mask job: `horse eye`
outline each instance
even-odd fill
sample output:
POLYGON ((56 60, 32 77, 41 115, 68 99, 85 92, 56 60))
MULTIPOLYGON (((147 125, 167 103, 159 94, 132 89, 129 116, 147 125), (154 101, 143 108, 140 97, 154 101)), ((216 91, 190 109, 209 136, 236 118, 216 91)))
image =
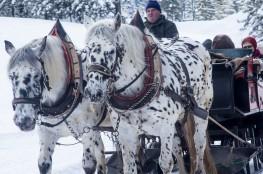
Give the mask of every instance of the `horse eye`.
POLYGON ((13 75, 9 75, 9 79, 12 81, 14 78, 14 76, 13 75))
POLYGON ((110 52, 110 54, 113 54, 115 52, 113 48, 110 52))
POLYGON ((38 79, 39 77, 39 75, 34 75, 34 79, 38 79))

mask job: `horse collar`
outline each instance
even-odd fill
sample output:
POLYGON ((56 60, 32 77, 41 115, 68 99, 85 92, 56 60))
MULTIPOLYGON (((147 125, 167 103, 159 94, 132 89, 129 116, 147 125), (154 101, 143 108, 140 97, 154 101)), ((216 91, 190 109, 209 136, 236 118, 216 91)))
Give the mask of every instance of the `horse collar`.
POLYGON ((81 60, 80 59, 77 55, 76 51, 73 44, 70 40, 68 36, 66 34, 60 23, 59 24, 57 23, 51 31, 50 34, 51 35, 55 36, 60 38, 62 42, 62 47, 64 52, 64 56, 67 68, 68 75, 66 81, 67 79, 67 88, 65 93, 64 94, 54 106, 46 106, 42 104, 40 106, 40 114, 46 117, 57 118, 63 118, 68 117, 81 100, 82 80, 83 79, 82 72, 81 60))
POLYGON ((158 52, 158 48, 154 42, 151 36, 146 35, 145 37, 144 35, 144 40, 146 44, 145 51, 145 60, 146 68, 139 74, 139 78, 140 77, 146 69, 148 75, 146 76, 144 80, 144 84, 143 88, 139 93, 134 95, 130 97, 119 94, 122 92, 135 82, 138 78, 138 77, 120 89, 111 91, 107 96, 108 102, 111 106, 117 109, 123 110, 127 110, 138 109, 144 106, 148 103, 159 93, 161 81, 161 70, 160 57, 158 52))

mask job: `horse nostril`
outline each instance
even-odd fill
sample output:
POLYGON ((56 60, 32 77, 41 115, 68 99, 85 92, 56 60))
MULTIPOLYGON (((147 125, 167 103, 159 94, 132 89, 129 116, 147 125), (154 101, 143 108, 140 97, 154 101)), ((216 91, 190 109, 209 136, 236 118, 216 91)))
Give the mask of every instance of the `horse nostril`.
POLYGON ((22 119, 21 122, 20 124, 19 122, 19 127, 22 128, 20 129, 25 131, 26 130, 30 130, 34 129, 36 121, 35 123, 35 119, 32 119, 28 117, 26 117, 22 119))
POLYGON ((97 95, 97 97, 101 98, 103 93, 102 90, 98 90, 97 95))
POLYGON ((84 91, 84 97, 90 97, 91 95, 90 90, 86 89, 84 91))

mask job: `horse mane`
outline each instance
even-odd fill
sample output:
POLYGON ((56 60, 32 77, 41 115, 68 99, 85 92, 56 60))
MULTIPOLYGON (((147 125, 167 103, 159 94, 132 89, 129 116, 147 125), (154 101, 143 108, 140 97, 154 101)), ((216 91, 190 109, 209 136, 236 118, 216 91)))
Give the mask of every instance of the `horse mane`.
MULTIPOLYGON (((116 31, 115 32, 114 25, 114 20, 108 19, 98 21, 88 28, 88 29, 86 37, 86 43, 90 40, 92 36, 97 35, 101 35, 105 36, 114 44, 124 45, 126 49, 127 48, 130 48, 125 50, 128 57, 128 58, 132 59, 136 67, 141 70, 145 66, 144 57, 144 53, 145 43, 143 39, 143 34, 138 28, 131 25, 125 24, 121 24, 121 27, 116 31)), ((122 61, 131 61, 126 58, 122 61)))
POLYGON ((52 99, 50 100, 54 102, 58 99, 57 98, 64 94, 65 89, 66 85, 67 73, 66 63, 64 57, 64 52, 62 48, 62 43, 60 39, 58 37, 54 36, 48 36, 47 39, 46 46, 41 56, 44 62, 46 72, 47 72, 49 78, 49 82, 50 86, 52 89, 50 92, 46 90, 43 93, 43 97, 45 98, 52 99), (56 94, 58 95, 53 95, 56 94))
POLYGON ((54 103, 57 99, 59 97, 64 93, 65 86, 67 75, 66 63, 64 59, 64 55, 62 47, 62 43, 60 39, 54 36, 47 36, 46 46, 39 58, 38 55, 41 45, 42 38, 34 40, 23 47, 17 50, 10 60, 8 69, 10 69, 20 62, 27 62, 31 66, 39 69, 40 73, 42 68, 38 59, 41 58, 44 63, 44 67, 49 79, 49 85, 53 89, 49 91, 45 90, 43 92, 43 100, 48 100, 49 104, 54 103))
POLYGON ((145 57, 144 53, 145 45, 145 44, 143 36, 144 36, 142 32, 136 27, 131 25, 126 24, 122 24, 120 28, 117 33, 117 39, 129 49, 126 49, 128 57, 129 56, 134 62, 136 67, 137 66, 139 66, 140 71, 145 65, 145 61, 144 63, 145 57))

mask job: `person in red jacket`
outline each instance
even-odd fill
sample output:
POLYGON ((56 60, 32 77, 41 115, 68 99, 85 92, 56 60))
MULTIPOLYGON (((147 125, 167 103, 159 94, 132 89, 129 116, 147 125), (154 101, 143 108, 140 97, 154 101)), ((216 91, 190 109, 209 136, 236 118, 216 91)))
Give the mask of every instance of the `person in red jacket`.
POLYGON ((244 38, 242 42, 242 48, 251 49, 252 49, 252 56, 255 58, 263 58, 263 54, 262 56, 258 48, 257 47, 257 42, 255 38, 250 36, 249 36, 245 38, 244 38))
POLYGON ((242 48, 251 49, 252 51, 252 57, 254 58, 253 60, 253 64, 257 64, 259 65, 257 69, 258 73, 263 71, 263 54, 262 56, 258 48, 257 47, 257 42, 255 38, 251 36, 247 36, 249 37, 244 38, 241 45, 242 45, 242 48))

